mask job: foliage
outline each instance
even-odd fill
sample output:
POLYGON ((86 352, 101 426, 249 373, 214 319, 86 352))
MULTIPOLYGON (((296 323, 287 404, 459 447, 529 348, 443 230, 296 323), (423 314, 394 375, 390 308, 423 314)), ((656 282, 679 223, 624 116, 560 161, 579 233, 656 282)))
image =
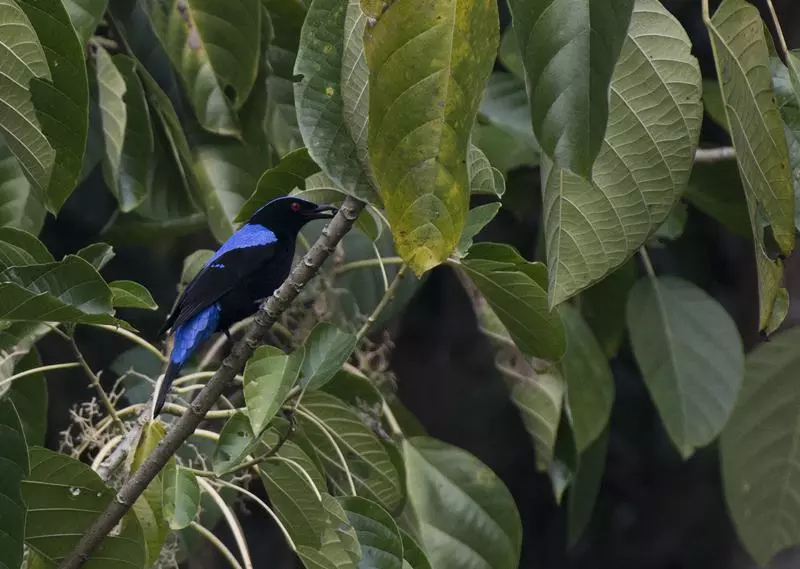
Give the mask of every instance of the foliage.
MULTIPOLYGON (((238 494, 275 522, 306 569, 512 567, 519 564, 523 527, 511 493, 492 470, 465 450, 417 433, 413 418, 397 399, 391 370, 373 363, 390 348, 374 334, 400 313, 434 267, 452 269, 470 294, 482 331, 495 347, 496 364, 535 448, 537 468, 550 477, 555 500, 566 510, 568 543, 574 545, 589 522, 606 466, 616 385, 610 361, 629 346, 670 441, 683 459, 721 438, 722 471, 729 511, 745 547, 763 565, 781 550, 799 544, 797 329, 785 330, 747 355, 729 307, 693 279, 659 274, 647 253, 670 247, 699 223, 751 240, 758 285, 758 331, 771 335, 790 310, 782 264, 794 249, 800 179, 800 55, 772 44, 757 9, 744 0, 724 0, 713 14, 703 0, 704 19, 716 67, 716 80, 702 77, 688 33, 658 0, 508 0, 514 24, 501 34, 496 0, 114 0, 0 0, 0 145, 0 567, 36 566, 63 560, 98 515, 114 500, 114 489, 156 450, 219 364, 225 338, 209 343, 174 384, 163 417, 149 421, 144 407, 167 356, 125 320, 135 311, 160 309, 137 277, 107 280, 113 247, 101 241, 56 259, 39 237, 46 217, 66 211, 72 192, 106 191, 118 209, 102 229, 106 241, 154 247, 205 228, 221 243, 269 199, 288 194, 335 205, 354 197, 365 204, 354 227, 258 349, 207 418, 215 421, 177 449, 87 566, 168 566, 176 546, 206 539, 235 565, 251 566, 249 548, 231 503, 238 494), (72 415, 86 435, 79 444, 65 436, 64 453, 44 449, 49 398, 44 375, 71 367, 84 370, 97 396, 72 415), (110 366, 122 379, 108 392, 81 352, 75 330, 86 326, 136 342, 110 366), (537 260, 483 238, 506 212, 522 220, 541 196, 534 220, 541 231, 537 260), (699 147, 704 112, 729 135, 733 147, 710 161, 699 147), (49 334, 74 347, 75 361, 41 363, 35 344, 49 334), (512 180, 519 171, 539 175, 542 195, 512 180), (229 526, 236 552, 213 535, 217 523, 229 526), (126 459, 109 472, 106 459, 119 453, 126 459), (251 487, 266 490, 268 504, 251 487)), ((198 249, 185 259, 179 290, 197 273, 212 252, 198 249)), ((319 221, 304 228, 297 254, 325 230, 319 221)))

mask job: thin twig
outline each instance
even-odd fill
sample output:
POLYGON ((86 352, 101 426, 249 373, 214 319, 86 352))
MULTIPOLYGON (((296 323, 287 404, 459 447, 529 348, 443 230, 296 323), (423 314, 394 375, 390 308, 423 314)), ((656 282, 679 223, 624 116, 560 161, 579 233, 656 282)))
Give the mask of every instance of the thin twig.
POLYGON ((202 490, 214 501, 222 513, 230 529, 242 557, 243 564, 246 569, 253 569, 253 567, 244 533, 238 520, 234 513, 222 498, 215 488, 209 482, 203 478, 198 478, 197 481, 202 490))
POLYGON ((81 367, 80 362, 67 362, 69 363, 54 364, 42 366, 25 370, 0 381, 0 388, 7 384, 12 383, 16 380, 27 376, 45 372, 63 369, 67 369, 81 367))
POLYGON ((790 65, 789 56, 789 49, 775 9, 772 0, 767 0, 767 5, 777 33, 779 45, 787 65, 790 65))
POLYGON ((70 343, 76 358, 87 375, 99 398, 105 408, 107 413, 123 434, 128 431, 124 423, 119 417, 115 408, 102 386, 99 377, 91 368, 88 364, 78 346, 74 336, 74 328, 70 337, 70 343))
POLYGON ((191 527, 210 542, 227 560, 234 569, 243 569, 239 562, 225 544, 209 530, 197 522, 192 521, 190 524, 191 527))
POLYGON ((649 277, 653 279, 656 279, 656 274, 648 253, 644 246, 639 248, 639 253, 646 271, 649 277))
POLYGON ((84 534, 74 549, 60 565, 60 569, 78 569, 88 560, 92 551, 117 524, 181 445, 188 438, 246 362, 267 335, 271 327, 297 296, 302 288, 318 271, 338 243, 352 227, 364 204, 355 198, 348 197, 301 262, 296 265, 288 278, 281 286, 260 308, 253 325, 225 359, 215 375, 139 468, 123 486, 105 510, 84 534))
POLYGON ((341 265, 333 270, 332 273, 337 276, 352 270, 363 268, 377 267, 380 265, 392 265, 401 264, 405 261, 400 257, 391 256, 393 257, 371 258, 348 262, 341 265))
POLYGON ((708 164, 713 163, 730 160, 734 160, 736 157, 735 151, 733 147, 719 147, 713 148, 696 149, 694 163, 704 163, 708 164))
POLYGON ((91 326, 98 328, 117 334, 126 338, 146 349, 161 360, 162 362, 166 362, 167 357, 156 347, 139 336, 125 329, 115 326, 100 324, 91 324, 91 326))
POLYGON ((364 323, 357 333, 357 339, 360 341, 367 333, 382 312, 394 296, 407 269, 407 264, 402 264, 394 279, 386 291, 376 307, 364 323))

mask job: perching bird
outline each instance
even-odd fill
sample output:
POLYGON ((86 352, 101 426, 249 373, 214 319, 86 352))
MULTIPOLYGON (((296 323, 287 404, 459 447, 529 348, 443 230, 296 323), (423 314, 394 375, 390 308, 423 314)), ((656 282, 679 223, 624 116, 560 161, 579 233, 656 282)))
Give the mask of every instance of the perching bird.
POLYGON ((215 332, 222 331, 229 335, 229 326, 256 312, 261 301, 270 296, 287 277, 290 271, 295 249, 297 235, 302 227, 310 220, 332 218, 337 209, 328 205, 320 206, 311 202, 293 197, 281 197, 271 201, 257 211, 246 224, 221 245, 200 271, 189 283, 180 296, 159 335, 169 331, 174 338, 167 368, 159 389, 153 411, 153 418, 160 413, 172 383, 197 348, 215 332))

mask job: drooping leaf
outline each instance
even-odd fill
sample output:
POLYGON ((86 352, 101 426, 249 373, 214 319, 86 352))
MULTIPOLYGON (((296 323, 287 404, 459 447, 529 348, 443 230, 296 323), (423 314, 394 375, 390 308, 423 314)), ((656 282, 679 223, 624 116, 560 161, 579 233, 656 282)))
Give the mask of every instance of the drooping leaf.
MULTIPOLYGON (((42 372, 24 377, 19 381, 14 381, 3 395, 14 403, 20 417, 27 444, 31 446, 44 444, 47 427, 48 393, 46 380, 42 372)), ((41 361, 36 348, 32 349, 18 361, 14 367, 14 372, 17 373, 41 366, 41 361)))
MULTIPOLYGON (((656 0, 638 0, 635 5, 627 36, 611 81, 608 126, 602 146, 593 167, 591 182, 568 170, 560 168, 542 154, 542 184, 544 191, 544 219, 549 275, 549 299, 551 307, 558 304, 599 280, 625 261, 662 223, 687 184, 694 159, 703 112, 700 97, 701 78, 697 61, 690 53, 691 44, 683 26, 656 0)), ((611 10, 612 2, 598 4, 598 10, 611 10)))
POLYGON ((501 207, 500 202, 496 202, 476 207, 469 210, 466 223, 459 240, 456 250, 456 255, 464 257, 468 252, 473 243, 473 239, 478 235, 482 229, 492 221, 501 207))
POLYGON ((363 422, 355 411, 330 394, 320 391, 306 392, 300 407, 324 425, 325 431, 321 431, 323 427, 301 415, 300 423, 304 431, 321 456, 326 472, 342 488, 348 487, 339 455, 332 446, 329 436, 333 438, 344 457, 357 492, 364 497, 377 501, 388 510, 394 511, 403 501, 401 475, 386 448, 369 427, 363 422))
POLYGON ((278 164, 264 173, 259 180, 252 196, 244 203, 234 221, 243 222, 250 218, 257 210, 271 200, 288 194, 296 188, 305 189, 305 179, 321 170, 311 158, 306 148, 300 148, 284 156, 278 164))
POLYGON ((403 569, 403 543, 399 528, 390 514, 378 504, 358 496, 351 496, 339 500, 345 513, 357 536, 361 551, 361 560, 358 568, 393 569, 403 569))
MULTIPOLYGON (((132 509, 140 524, 144 538, 147 559, 146 566, 151 566, 159 558, 162 547, 170 530, 164 511, 163 474, 159 472, 137 499, 132 509)), ((134 473, 157 447, 160 441, 164 438, 165 432, 164 428, 159 422, 151 421, 144 426, 133 456, 131 464, 131 472, 134 473)), ((174 463, 174 457, 170 462, 174 463)))
POLYGON ((627 324, 625 318, 625 305, 630 291, 637 279, 637 271, 635 261, 630 260, 616 270, 597 283, 582 292, 579 303, 581 315, 590 328, 606 355, 610 358, 616 355, 621 346, 627 330, 627 324))
POLYGON ((33 235, 25 231, 4 226, 0 231, 0 270, 4 270, 9 267, 54 262, 53 257, 42 242, 33 235))
POLYGON ((517 508, 509 491, 490 469, 467 452, 431 438, 416 437, 403 442, 403 454, 408 484, 408 499, 419 521, 420 544, 427 555, 433 569, 453 569, 465 567, 490 567, 494 569, 514 569, 518 566, 522 539, 522 528, 517 508))
POLYGON ((3 397, 0 401, 0 480, 4 481, 0 488, 0 567, 14 569, 21 566, 23 557, 23 541, 25 537, 25 526, 26 508, 21 495, 21 482, 29 473, 28 451, 23 426, 13 401, 3 397))
MULTIPOLYGON (((29 449, 30 475, 22 484, 22 495, 28 510, 25 526, 25 542, 51 564, 57 564, 71 553, 84 533, 114 498, 114 492, 105 485, 99 477, 89 466, 62 454, 38 447, 29 449), (65 528, 69 528, 69 532, 65 534, 65 528)), ((142 530, 133 512, 129 512, 123 519, 122 529, 116 534, 104 537, 92 557, 82 566, 90 569, 130 569, 131 565, 135 567, 145 567, 146 551, 142 530)))
POLYGON ((97 26, 100 22, 107 7, 108 0, 63 0, 63 2, 73 26, 77 32, 82 44, 86 45, 88 41, 94 33, 97 26))
POLYGON ((566 333, 566 351, 559 365, 567 386, 567 401, 570 412, 572 430, 578 453, 582 452, 602 433, 610 417, 614 394, 614 381, 606 356, 591 330, 575 307, 566 304, 561 306, 559 311, 566 333))
POLYGON ((744 375, 744 355, 742 342, 734 321, 714 299, 689 282, 674 277, 642 278, 630 292, 626 312, 634 354, 651 395, 671 439, 684 458, 691 456, 696 448, 704 446, 716 438, 730 417, 744 375))
MULTIPOLYGON (((7 226, 24 230, 37 235, 43 226, 45 215, 45 209, 39 197, 34 191, 29 180, 25 176, 18 160, 11 152, 7 144, 0 142, 0 227, 7 226)), ((0 124, 0 131, 4 130, 2 124, 0 124)))
POLYGON ((164 517, 171 529, 178 530, 188 527, 198 514, 200 499, 200 489, 194 474, 178 465, 173 461, 169 461, 162 475, 163 509, 164 517))
POLYGON ((44 199, 57 153, 44 133, 45 125, 41 123, 34 104, 31 85, 36 78, 52 80, 51 74, 43 48, 37 36, 37 30, 19 4, 13 0, 3 0, 0 4, 3 34, 6 39, 3 44, 4 60, 9 63, 0 76, 2 88, 0 98, 3 104, 0 113, 0 133, 7 148, 19 161, 18 165, 36 189, 40 200, 44 199))
MULTIPOLYGON (((88 110, 89 96, 84 51, 61 0, 17 0, 17 4, 24 10, 42 45, 52 77, 52 82, 46 75, 39 75, 21 84, 29 86, 38 121, 51 146, 55 151, 55 161, 46 189, 46 204, 50 211, 57 212, 72 192, 80 176, 88 130, 88 110)), ((9 137, 4 138, 9 144, 9 137)))
POLYGON ((768 49, 758 9, 743 0, 725 0, 707 23, 723 100, 744 188, 754 240, 759 292, 759 329, 772 333, 784 319, 788 308, 785 304, 786 296, 780 285, 783 272, 783 263, 770 248, 777 246, 783 256, 788 256, 794 248, 794 194, 784 129, 771 87, 768 49))
POLYGON ((759 345, 747 355, 745 377, 734 411, 721 436, 721 460, 726 502, 738 534, 745 547, 760 566, 766 566, 775 553, 799 543, 795 529, 800 518, 799 462, 797 456, 798 425, 796 419, 800 413, 800 393, 796 384, 800 353, 794 348, 800 340, 800 328, 791 328, 772 337, 770 341, 759 345))
POLYGON ((296 381, 303 362, 304 353, 302 348, 297 349, 290 356, 274 346, 260 346, 246 364, 244 374, 244 395, 249 417, 254 432, 257 436, 266 428, 284 401, 289 391, 296 381))
POLYGON ((442 262, 455 249, 466 219, 469 196, 468 158, 470 134, 486 79, 490 73, 498 42, 497 3, 492 1, 427 0, 423 2, 391 4, 365 32, 365 52, 370 71, 368 146, 370 159, 400 255, 418 276, 442 262))
POLYGON ((533 440, 535 448, 537 468, 542 471, 547 471, 552 461, 556 442, 556 437, 560 421, 566 387, 564 380, 558 373, 543 373, 530 377, 522 376, 512 384, 511 393, 511 399, 519 411, 526 429, 533 440))
POLYGON ((357 340, 355 334, 344 332, 325 321, 315 326, 305 343, 305 357, 300 374, 308 390, 319 389, 333 378, 350 356, 355 348, 357 340))
POLYGON ((370 171, 366 148, 368 91, 367 83, 369 72, 365 61, 363 39, 366 19, 358 2, 346 0, 317 0, 311 3, 302 30, 294 73, 302 79, 293 85, 299 128, 310 155, 322 168, 326 175, 346 192, 373 203, 381 203, 370 171))
POLYGON ((150 310, 157 310, 158 306, 153 299, 149 291, 142 285, 133 281, 127 280, 120 280, 109 283, 112 294, 112 304, 116 307, 138 308, 150 310))
POLYGON ((600 488, 605 467, 609 436, 609 431, 607 427, 600 436, 587 448, 581 453, 577 470, 568 497, 567 511, 568 521, 568 545, 574 546, 583 533, 590 520, 600 488))

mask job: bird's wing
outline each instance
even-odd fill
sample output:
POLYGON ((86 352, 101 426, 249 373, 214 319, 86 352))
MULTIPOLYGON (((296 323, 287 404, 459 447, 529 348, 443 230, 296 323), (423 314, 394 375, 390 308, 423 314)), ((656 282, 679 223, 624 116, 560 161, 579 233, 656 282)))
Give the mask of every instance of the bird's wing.
POLYGON ((218 249, 201 270, 186 287, 161 331, 173 330, 187 321, 202 310, 217 301, 250 274, 274 257, 278 248, 277 240, 274 234, 263 226, 245 225, 218 249))

